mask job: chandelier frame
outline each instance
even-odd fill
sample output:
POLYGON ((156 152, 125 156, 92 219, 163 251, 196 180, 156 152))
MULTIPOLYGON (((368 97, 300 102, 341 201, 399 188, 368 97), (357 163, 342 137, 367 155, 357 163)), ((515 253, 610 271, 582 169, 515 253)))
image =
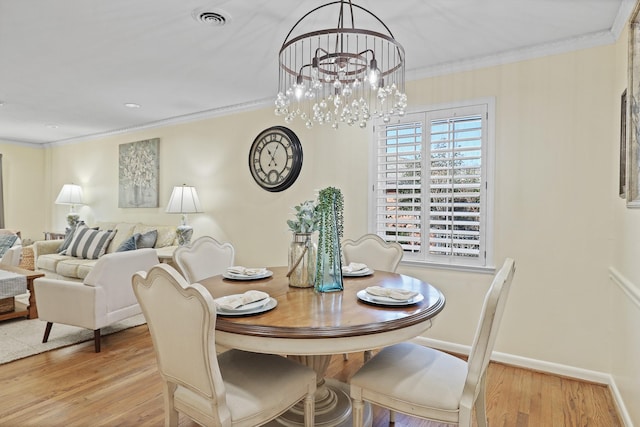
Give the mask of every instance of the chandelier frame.
POLYGON ((331 123, 335 129, 340 121, 351 125, 357 123, 363 128, 371 117, 383 117, 386 121, 394 114, 403 115, 406 107, 405 82, 405 59, 404 48, 395 39, 387 25, 368 9, 344 0, 338 0, 316 7, 301 17, 288 32, 279 52, 279 70, 278 95, 276 99, 276 115, 285 115, 285 120, 288 124, 296 117, 300 117, 310 129, 314 123, 331 123), (319 10, 336 4, 340 5, 337 27, 306 32, 289 39, 295 30, 305 19, 319 10), (364 12, 375 19, 389 34, 355 27, 354 8, 364 12), (345 27, 345 7, 348 2, 351 27, 345 27))

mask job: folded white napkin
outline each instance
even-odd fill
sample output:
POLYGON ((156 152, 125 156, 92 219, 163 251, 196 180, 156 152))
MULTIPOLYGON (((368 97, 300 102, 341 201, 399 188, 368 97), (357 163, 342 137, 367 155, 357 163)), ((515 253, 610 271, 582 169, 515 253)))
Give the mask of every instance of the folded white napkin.
POLYGON ((379 296, 386 297, 402 301, 407 301, 413 298, 420 293, 416 291, 394 288, 386 288, 379 286, 372 286, 365 289, 367 293, 375 296, 379 296))
POLYGON ((233 310, 247 304, 265 299, 269 297, 269 294, 261 291, 253 290, 249 290, 242 294, 233 295, 219 298, 215 299, 216 304, 221 308, 228 310, 233 310))
POLYGON ((343 266, 342 269, 343 273, 353 273, 364 270, 368 269, 367 265, 363 263, 350 262, 348 266, 343 266))
POLYGON ((249 268, 241 266, 232 266, 227 268, 228 273, 250 276, 265 274, 267 272, 267 268, 249 268))

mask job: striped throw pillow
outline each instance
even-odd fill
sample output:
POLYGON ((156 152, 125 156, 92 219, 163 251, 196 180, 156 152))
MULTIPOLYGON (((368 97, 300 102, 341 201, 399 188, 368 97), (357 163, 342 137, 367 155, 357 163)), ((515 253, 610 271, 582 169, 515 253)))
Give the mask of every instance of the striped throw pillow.
POLYGON ((96 259, 105 254, 107 247, 117 232, 114 230, 103 231, 91 229, 85 226, 76 229, 72 240, 68 248, 66 250, 64 254, 85 259, 96 259))

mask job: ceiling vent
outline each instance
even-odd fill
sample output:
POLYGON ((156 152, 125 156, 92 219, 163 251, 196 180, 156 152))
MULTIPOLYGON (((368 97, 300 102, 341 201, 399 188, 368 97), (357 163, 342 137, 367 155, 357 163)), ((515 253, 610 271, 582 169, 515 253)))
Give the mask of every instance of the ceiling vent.
POLYGON ((197 9, 192 12, 192 17, 198 22, 212 26, 220 27, 225 25, 230 22, 230 17, 225 13, 221 11, 197 9))

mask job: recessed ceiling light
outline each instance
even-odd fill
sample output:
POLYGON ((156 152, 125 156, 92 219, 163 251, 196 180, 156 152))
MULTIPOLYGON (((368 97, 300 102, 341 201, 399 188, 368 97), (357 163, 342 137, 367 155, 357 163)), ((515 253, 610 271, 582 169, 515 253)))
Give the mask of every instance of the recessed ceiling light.
POLYGON ((59 125, 55 124, 45 124, 45 128, 46 127, 50 129, 55 129, 59 128, 59 125))
POLYGON ((141 106, 139 104, 135 103, 125 103, 124 106, 128 108, 140 108, 141 106))

